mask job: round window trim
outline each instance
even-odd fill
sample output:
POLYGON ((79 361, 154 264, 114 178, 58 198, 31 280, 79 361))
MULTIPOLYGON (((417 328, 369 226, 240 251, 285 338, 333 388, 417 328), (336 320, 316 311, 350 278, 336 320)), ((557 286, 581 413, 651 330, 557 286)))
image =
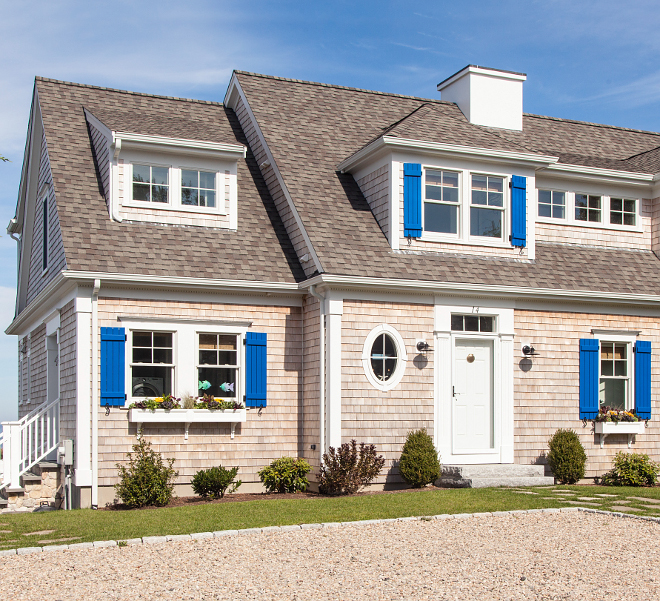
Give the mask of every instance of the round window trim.
POLYGON ((365 374, 370 383, 376 388, 382 391, 389 391, 398 385, 404 375, 407 359, 405 344, 402 337, 396 329, 386 324, 381 324, 370 331, 365 340, 362 355, 362 363, 365 374), (388 334, 394 343, 397 359, 397 363, 394 371, 390 377, 384 381, 376 377, 371 365, 371 353, 375 340, 383 334, 388 334))

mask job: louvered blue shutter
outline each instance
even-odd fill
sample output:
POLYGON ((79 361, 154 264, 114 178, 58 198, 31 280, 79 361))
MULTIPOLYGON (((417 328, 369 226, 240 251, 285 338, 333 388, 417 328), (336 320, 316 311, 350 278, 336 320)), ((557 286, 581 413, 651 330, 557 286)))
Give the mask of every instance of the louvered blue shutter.
POLYGON ((246 407, 265 407, 267 404, 267 334, 263 333, 247 332, 245 340, 246 348, 246 386, 245 403, 246 407))
POLYGON ((421 237, 422 233, 422 173, 421 164, 408 163, 404 163, 404 236, 416 238, 421 237))
POLYGON ((599 410, 598 395, 599 365, 598 367, 599 351, 599 340, 595 339, 580 339, 580 386, 579 391, 580 415, 580 419, 596 419, 599 410))
POLYGON ((642 419, 651 419, 651 341, 636 341, 635 348, 635 411, 638 417, 642 419))
POLYGON ((511 198, 511 245, 515 247, 526 247, 526 177, 512 175, 511 198))
POLYGON ((101 393, 100 402, 102 406, 108 405, 113 406, 123 406, 126 400, 125 389, 125 349, 126 337, 124 328, 101 327, 101 393))

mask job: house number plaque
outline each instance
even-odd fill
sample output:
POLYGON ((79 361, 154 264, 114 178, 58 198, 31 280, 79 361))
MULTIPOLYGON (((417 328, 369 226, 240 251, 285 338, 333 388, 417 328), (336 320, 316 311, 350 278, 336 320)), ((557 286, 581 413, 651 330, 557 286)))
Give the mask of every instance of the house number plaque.
POLYGON ((467 357, 467 362, 469 363, 473 363, 475 359, 474 355, 473 354, 469 354, 467 357))

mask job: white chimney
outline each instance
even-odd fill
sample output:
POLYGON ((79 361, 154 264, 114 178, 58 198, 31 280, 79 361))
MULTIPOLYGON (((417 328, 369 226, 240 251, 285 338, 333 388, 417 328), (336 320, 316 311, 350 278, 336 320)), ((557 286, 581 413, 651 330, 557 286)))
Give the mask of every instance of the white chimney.
POLYGON ((480 125, 522 131, 523 95, 523 83, 526 79, 526 74, 469 65, 437 85, 437 89, 441 92, 441 99, 456 103, 470 123, 480 125))

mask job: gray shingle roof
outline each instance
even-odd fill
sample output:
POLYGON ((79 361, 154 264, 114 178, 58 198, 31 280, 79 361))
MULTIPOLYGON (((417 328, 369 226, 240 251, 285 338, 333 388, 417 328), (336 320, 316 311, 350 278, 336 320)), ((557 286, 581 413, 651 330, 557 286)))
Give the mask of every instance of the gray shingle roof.
POLYGON ((180 227, 131 222, 118 223, 109 219, 105 201, 100 192, 83 107, 89 110, 109 127, 135 133, 170 136, 191 139, 247 144, 234 113, 220 104, 145 95, 37 78, 36 82, 53 176, 58 211, 68 268, 75 270, 174 276, 285 282, 301 281, 304 275, 282 223, 253 157, 248 150, 247 160, 238 160, 238 232, 197 227, 180 227))
POLYGON ((412 253, 392 251, 353 177, 336 171, 336 165, 385 132, 422 132, 431 136, 439 130, 468 145, 494 144, 498 138, 503 148, 521 147, 546 154, 562 149, 562 134, 567 136, 564 151, 578 152, 578 156, 602 157, 609 165, 641 151, 648 152, 658 146, 659 134, 525 115, 525 127, 529 122, 529 133, 505 135, 502 131, 469 125, 453 104, 238 72, 237 76, 326 273, 339 275, 413 279, 443 282, 493 284, 572 290, 592 290, 623 293, 660 294, 660 263, 652 252, 541 244, 537 244, 536 262, 461 256, 449 253, 412 253), (454 127, 459 128, 465 137, 456 136, 454 127))

